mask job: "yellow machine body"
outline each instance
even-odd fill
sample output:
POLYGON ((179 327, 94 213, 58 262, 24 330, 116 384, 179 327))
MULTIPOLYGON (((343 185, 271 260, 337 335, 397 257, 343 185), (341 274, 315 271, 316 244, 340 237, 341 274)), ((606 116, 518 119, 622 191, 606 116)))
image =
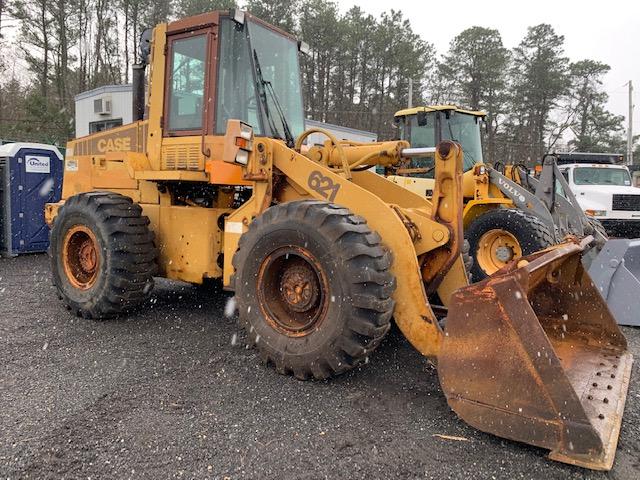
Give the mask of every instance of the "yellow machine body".
MULTIPOLYGON (((483 430, 551 449, 555 458, 591 468, 611 469, 631 365, 624 337, 590 284, 587 275, 575 262, 584 246, 569 243, 514 264, 494 278, 470 287, 460 253, 463 236, 463 192, 471 184, 463 176, 463 151, 455 142, 440 142, 434 156, 434 178, 429 199, 368 170, 370 166, 399 165, 410 153, 409 143, 402 141, 362 144, 335 140, 328 132, 326 145, 302 148, 309 131, 299 136, 294 146, 283 139, 260 135, 245 120, 228 118, 224 126, 211 123, 219 87, 215 50, 225 37, 219 31, 232 14, 214 12, 158 26, 153 30, 146 120, 70 141, 67 151, 62 202, 47 205, 46 218, 54 227, 66 201, 86 192, 114 192, 128 197, 142 208, 159 253, 157 275, 199 284, 208 278, 221 278, 226 288, 235 288, 232 279, 237 270, 232 261, 244 236, 268 208, 306 199, 344 207, 364 221, 394 259, 389 269, 395 280, 393 319, 414 348, 441 364, 441 383, 450 405, 462 418, 483 430), (200 112, 203 123, 199 131, 171 131, 167 126, 173 105, 166 105, 174 78, 168 68, 175 41, 202 35, 206 40, 204 103, 200 112), (607 368, 619 371, 609 407, 615 414, 598 424, 584 391, 575 384, 594 375, 604 354, 624 359, 614 365, 607 356, 607 368), (545 332, 556 332, 563 312, 570 312, 569 331, 585 345, 579 357, 588 364, 573 362, 566 341, 547 341, 545 332), (515 384, 511 394, 502 373, 509 369, 510 354, 528 371, 527 381, 540 387, 533 397, 515 384), (588 316, 573 297, 565 297, 564 310, 551 309, 554 289, 565 293, 578 286, 589 299, 588 316), (449 318, 443 330, 430 304, 429 296, 436 293, 449 310, 449 318), (521 295, 517 308, 501 310, 498 318, 493 310, 509 303, 512 294, 521 295), (526 356, 538 347, 552 361, 551 365, 526 356), (562 378, 562 388, 553 390, 553 401, 549 401, 549 383, 562 378), (497 350, 493 346, 503 330, 509 334, 497 350), (553 402, 570 397, 572 403, 567 409, 553 402), (497 425, 508 417, 510 431, 497 425), (202 202, 200 192, 208 193, 212 201, 202 202), (509 405, 520 405, 523 410, 514 413, 509 405), (529 296, 535 304, 523 310, 529 296)), ((250 22, 288 39, 288 35, 248 15, 233 14, 233 22, 250 22)), ((186 95, 185 109, 194 103, 186 95)))

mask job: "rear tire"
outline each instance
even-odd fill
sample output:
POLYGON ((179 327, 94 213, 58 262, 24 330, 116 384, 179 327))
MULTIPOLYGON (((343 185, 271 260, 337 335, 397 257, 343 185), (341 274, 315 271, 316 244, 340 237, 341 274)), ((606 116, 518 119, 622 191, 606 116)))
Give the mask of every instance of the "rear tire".
POLYGON ((280 374, 292 374, 301 379, 315 378, 322 379, 345 372, 364 361, 379 344, 389 329, 394 306, 391 296, 395 288, 395 279, 390 272, 391 256, 381 245, 379 235, 371 231, 363 218, 353 215, 348 209, 321 201, 296 201, 271 207, 255 219, 241 239, 233 261, 235 269, 234 282, 241 326, 247 330, 249 343, 257 347, 264 362, 273 364, 280 374))
POLYGON ((536 217, 525 213, 517 209, 496 208, 481 215, 473 220, 465 232, 465 236, 469 243, 473 264, 470 270, 474 282, 481 281, 513 260, 546 248, 554 244, 554 239, 546 226, 536 217))
POLYGON ((74 314, 87 318, 101 319, 114 316, 133 309, 147 298, 153 286, 153 276, 157 268, 157 251, 153 242, 153 233, 148 230, 149 219, 142 215, 142 208, 129 198, 116 193, 102 192, 91 192, 72 196, 61 206, 50 233, 50 256, 54 283, 60 297, 74 314))

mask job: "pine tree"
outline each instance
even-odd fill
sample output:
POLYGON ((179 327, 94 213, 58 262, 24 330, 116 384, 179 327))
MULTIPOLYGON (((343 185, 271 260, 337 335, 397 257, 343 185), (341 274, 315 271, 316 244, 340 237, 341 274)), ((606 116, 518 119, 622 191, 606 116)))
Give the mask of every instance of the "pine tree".
POLYGON ((457 102, 468 108, 475 110, 485 110, 487 114, 488 132, 486 146, 488 157, 491 161, 495 155, 495 137, 499 128, 499 116, 505 112, 507 95, 507 70, 509 63, 509 51, 503 46, 501 36, 498 30, 475 26, 463 31, 452 40, 449 50, 439 65, 438 71, 451 90, 448 98, 455 98, 457 102))
POLYGON ((510 106, 511 116, 509 125, 511 141, 514 145, 508 159, 517 162, 529 161, 534 162, 540 159, 546 150, 545 138, 549 130, 549 118, 551 113, 558 105, 559 100, 567 93, 569 87, 568 60, 564 55, 564 37, 555 33, 554 29, 549 24, 541 24, 529 28, 526 36, 514 50, 510 72, 512 79, 510 106))

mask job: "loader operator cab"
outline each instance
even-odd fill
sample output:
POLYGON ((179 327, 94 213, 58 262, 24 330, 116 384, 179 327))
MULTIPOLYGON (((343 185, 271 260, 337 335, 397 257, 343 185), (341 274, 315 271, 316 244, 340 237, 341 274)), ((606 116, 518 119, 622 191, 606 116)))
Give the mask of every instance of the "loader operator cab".
MULTIPOLYGON (((483 162, 480 128, 486 115, 484 112, 463 110, 451 105, 419 107, 402 110, 396 113, 394 121, 398 129, 399 138, 410 142, 413 147, 435 147, 441 140, 453 140, 461 145, 464 155, 464 171, 470 170, 476 163, 483 162)), ((433 179, 433 158, 413 159, 408 167, 407 176, 433 179)))
MULTIPOLYGON (((298 58, 299 44, 294 37, 240 10, 200 15, 169 24, 166 40, 166 84, 163 113, 164 137, 190 136, 204 134, 225 135, 228 120, 239 120, 251 126, 256 135, 285 140, 289 146, 304 129, 303 102, 298 58)), ((143 37, 140 44, 142 52, 150 39, 143 37)))
POLYGON ((221 17, 220 32, 218 87, 218 107, 216 111, 216 133, 224 134, 228 119, 239 119, 253 126, 255 134, 283 139, 290 143, 304 131, 303 104, 298 59, 298 43, 291 37, 275 30, 250 17, 242 24, 235 19, 221 17))

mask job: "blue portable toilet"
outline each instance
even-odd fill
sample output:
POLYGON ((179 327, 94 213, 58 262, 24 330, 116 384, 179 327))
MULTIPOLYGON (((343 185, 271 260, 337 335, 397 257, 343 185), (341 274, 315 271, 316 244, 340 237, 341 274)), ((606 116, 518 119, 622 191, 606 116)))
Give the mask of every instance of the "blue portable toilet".
POLYGON ((0 146, 0 254, 14 256, 23 253, 47 251, 49 243, 49 231, 44 218, 44 208, 46 203, 57 202, 61 198, 64 161, 59 149, 52 145, 32 143, 10 143, 0 146))

